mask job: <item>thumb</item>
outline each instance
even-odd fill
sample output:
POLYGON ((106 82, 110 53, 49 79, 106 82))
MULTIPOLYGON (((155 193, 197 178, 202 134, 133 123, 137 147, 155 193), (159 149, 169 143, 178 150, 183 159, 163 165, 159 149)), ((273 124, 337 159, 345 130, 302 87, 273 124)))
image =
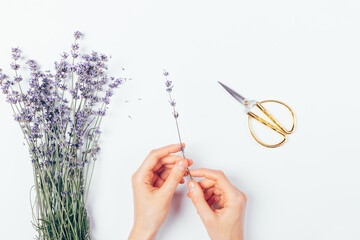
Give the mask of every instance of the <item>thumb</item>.
POLYGON ((213 212, 212 210, 206 201, 204 197, 204 193, 203 193, 202 189, 198 183, 192 180, 188 182, 188 187, 190 195, 190 199, 191 198, 194 205, 203 221, 206 219, 210 218, 212 216, 213 212))
POLYGON ((172 169, 168 177, 162 187, 162 190, 163 188, 165 192, 173 194, 175 191, 177 186, 184 176, 185 173, 188 166, 188 161, 184 159, 178 161, 172 169))

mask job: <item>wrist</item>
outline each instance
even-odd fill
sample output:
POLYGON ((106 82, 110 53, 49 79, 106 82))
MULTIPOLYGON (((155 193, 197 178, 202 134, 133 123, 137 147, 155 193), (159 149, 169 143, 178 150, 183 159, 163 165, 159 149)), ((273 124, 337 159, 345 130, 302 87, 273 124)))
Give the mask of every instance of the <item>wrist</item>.
POLYGON ((141 226, 134 225, 132 229, 128 239, 131 240, 143 239, 146 240, 151 240, 155 239, 155 237, 157 233, 158 232, 147 227, 139 227, 141 226))
POLYGON ((239 228, 241 229, 237 229, 237 230, 232 232, 230 239, 233 240, 244 240, 244 233, 243 228, 239 228))

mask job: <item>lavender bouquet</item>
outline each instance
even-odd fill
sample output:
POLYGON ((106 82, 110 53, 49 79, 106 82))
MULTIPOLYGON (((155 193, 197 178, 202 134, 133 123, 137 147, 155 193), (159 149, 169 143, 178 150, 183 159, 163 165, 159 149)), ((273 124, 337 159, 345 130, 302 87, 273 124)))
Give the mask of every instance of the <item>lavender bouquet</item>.
POLYGON ((28 146, 33 169, 34 185, 32 189, 36 193, 31 204, 33 212, 33 225, 37 231, 36 239, 91 239, 89 218, 86 207, 89 190, 97 155, 99 151, 100 125, 105 114, 113 92, 126 78, 107 77, 107 55, 94 52, 90 54, 80 54, 78 41, 82 36, 81 32, 77 31, 73 34, 75 39, 71 47, 70 53, 62 52, 60 61, 55 63, 55 72, 41 71, 36 61, 30 59, 25 62, 30 72, 30 76, 24 78, 20 74, 20 48, 13 48, 11 68, 15 71, 15 76, 11 78, 3 73, 0 68, 0 82, 1 90, 14 113, 14 118, 18 123, 28 146), (25 86, 21 85, 26 80, 29 84, 25 86))

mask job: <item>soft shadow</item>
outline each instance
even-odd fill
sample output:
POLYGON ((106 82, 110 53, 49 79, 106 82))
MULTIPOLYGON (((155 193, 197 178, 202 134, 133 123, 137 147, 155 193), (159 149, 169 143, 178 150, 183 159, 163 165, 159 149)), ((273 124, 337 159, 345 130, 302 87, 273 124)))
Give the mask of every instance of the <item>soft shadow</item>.
POLYGON ((245 239, 249 240, 252 239, 252 235, 250 231, 250 222, 254 222, 253 216, 255 211, 254 207, 255 207, 257 203, 257 199, 255 197, 252 193, 251 189, 248 189, 244 179, 238 176, 230 175, 231 174, 227 175, 227 176, 230 182, 241 191, 245 193, 248 199, 246 206, 245 217, 245 222, 244 226, 245 230, 245 239))
POLYGON ((89 201, 86 207, 87 212, 90 222, 90 232, 91 238, 92 240, 96 240, 95 236, 94 238, 92 234, 94 232, 96 232, 96 226, 94 217, 92 215, 93 210, 92 205, 89 201))
POLYGON ((181 209, 183 200, 185 195, 186 195, 185 190, 185 189, 182 185, 182 188, 175 191, 171 204, 169 212, 164 224, 161 227, 157 235, 156 239, 169 239, 167 234, 170 230, 172 228, 176 226, 174 224, 177 220, 177 216, 179 213, 181 209))

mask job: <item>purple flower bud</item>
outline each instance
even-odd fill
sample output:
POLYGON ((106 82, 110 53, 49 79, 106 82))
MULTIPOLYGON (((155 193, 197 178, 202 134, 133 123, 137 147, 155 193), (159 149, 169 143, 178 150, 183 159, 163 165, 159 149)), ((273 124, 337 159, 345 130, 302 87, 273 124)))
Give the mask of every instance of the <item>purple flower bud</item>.
POLYGON ((21 75, 17 75, 19 76, 15 76, 14 79, 15 82, 21 82, 23 79, 21 75))
MULTIPOLYGON (((117 79, 111 83, 110 82, 109 87, 113 89, 113 88, 117 88, 121 83, 122 85, 122 80, 123 79, 119 78, 117 79)), ((114 78, 111 78, 112 81, 114 78)))
POLYGON ((108 97, 104 97, 106 98, 103 98, 103 102, 107 105, 110 103, 110 99, 108 97))
POLYGON ((19 101, 17 99, 17 95, 13 90, 12 93, 7 95, 6 101, 9 103, 14 104, 15 104, 19 101))
MULTIPOLYGON (((0 86, 2 81, 5 79, 8 78, 8 76, 2 73, 1 73, 1 71, 0 71, 0 86)), ((1 69, 0 69, 1 70, 1 69)))
POLYGON ((166 80, 165 84, 167 88, 171 87, 172 83, 172 81, 166 80))
POLYGON ((104 54, 101 54, 100 57, 101 60, 105 62, 108 61, 108 57, 104 54))
POLYGON ((173 86, 166 88, 166 91, 170 93, 171 91, 172 93, 172 90, 173 86))
POLYGON ((20 58, 20 53, 12 53, 12 59, 16 61, 17 60, 20 58))
POLYGON ((16 71, 17 70, 20 68, 20 65, 16 63, 11 63, 11 68, 16 71))
POLYGON ((82 35, 83 37, 83 33, 79 32, 81 31, 76 31, 74 34, 75 39, 79 39, 82 35))
POLYGON ((101 133, 100 128, 101 127, 96 127, 94 132, 96 133, 94 134, 100 134, 101 133))
POLYGON ((106 97, 111 97, 113 95, 113 91, 110 89, 106 91, 106 97))
POLYGON ((77 42, 76 44, 72 44, 71 47, 73 51, 74 49, 74 51, 79 49, 79 45, 77 42))
POLYGON ((179 117, 179 113, 175 111, 173 114, 175 118, 178 118, 179 117))
POLYGON ((67 85, 65 84, 60 84, 59 87, 61 90, 66 91, 67 89, 67 85))
POLYGON ((14 120, 17 121, 21 121, 21 115, 19 114, 14 114, 14 120))
POLYGON ((76 51, 72 50, 71 53, 73 57, 73 58, 77 58, 79 55, 78 51, 76 51))
POLYGON ((4 94, 8 94, 10 86, 14 84, 12 81, 6 80, 7 81, 3 81, 1 85, 1 89, 3 93, 4 94))
POLYGON ((14 47, 13 49, 12 47, 12 52, 15 53, 19 53, 20 52, 20 48, 18 47, 14 47))
POLYGON ((97 112, 97 115, 101 116, 105 116, 106 114, 105 108, 104 110, 99 109, 97 112))
POLYGON ((65 59, 70 55, 68 53, 64 52, 61 54, 60 54, 63 59, 65 59))
POLYGON ((35 60, 29 60, 31 59, 27 60, 26 64, 30 67, 30 70, 35 71, 38 69, 38 65, 35 60))

